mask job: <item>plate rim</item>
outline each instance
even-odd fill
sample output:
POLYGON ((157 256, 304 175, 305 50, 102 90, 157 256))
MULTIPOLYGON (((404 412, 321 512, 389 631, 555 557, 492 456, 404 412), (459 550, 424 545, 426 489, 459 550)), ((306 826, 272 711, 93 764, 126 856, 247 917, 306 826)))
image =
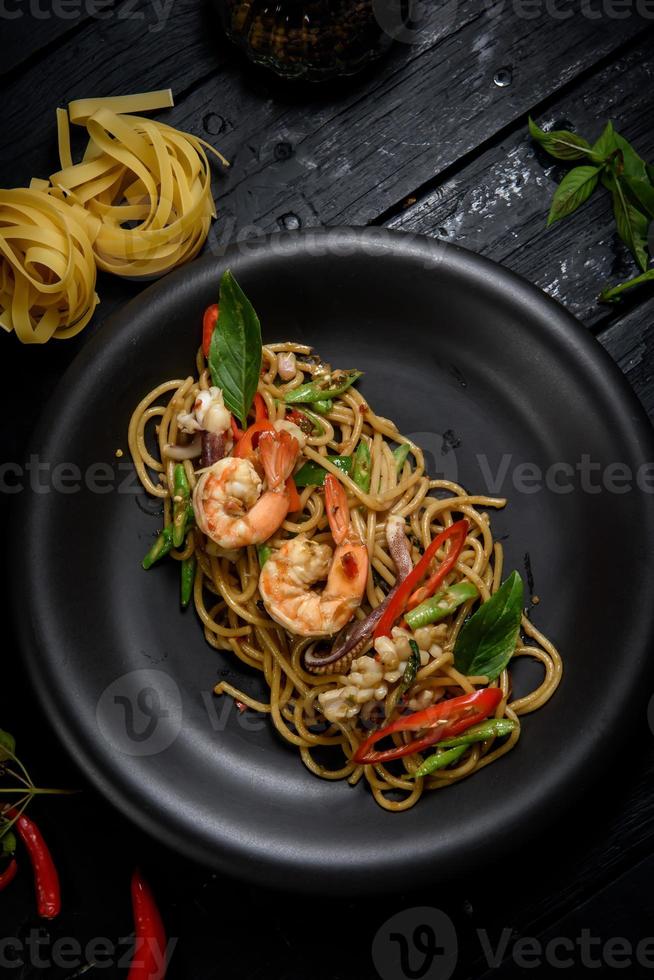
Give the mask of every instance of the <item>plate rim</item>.
MULTIPOLYGON (((399 253, 406 258, 424 257, 428 268, 443 265, 490 283, 495 291, 502 292, 510 304, 523 302, 552 314, 547 328, 556 338, 576 348, 600 373, 599 381, 608 384, 617 395, 615 415, 629 413, 632 440, 624 456, 631 461, 635 454, 654 461, 654 431, 646 412, 625 376, 595 336, 560 303, 507 267, 469 250, 420 235, 389 230, 341 227, 274 233, 248 245, 247 251, 235 243, 217 255, 207 254, 150 285, 100 323, 95 334, 80 349, 54 389, 27 444, 26 452, 37 452, 47 445, 49 432, 54 426, 52 409, 78 374, 86 369, 110 333, 129 329, 130 314, 148 304, 151 296, 174 290, 190 276, 202 277, 209 268, 219 272, 228 267, 237 268, 240 258, 246 262, 265 260, 273 244, 288 242, 288 259, 309 240, 357 250, 364 248, 374 255, 377 249, 399 253)), ((147 810, 142 797, 131 798, 127 779, 121 785, 96 762, 96 755, 76 734, 39 673, 39 643, 31 628, 31 615, 17 615, 18 609, 37 600, 20 585, 29 581, 29 564, 26 560, 25 533, 28 515, 39 496, 24 492, 10 501, 10 534, 7 555, 18 572, 12 578, 10 608, 15 634, 39 702, 59 740, 93 786, 114 806, 144 831, 172 849, 196 861, 259 884, 263 881, 286 890, 313 892, 317 890, 355 894, 385 887, 382 881, 371 872, 356 875, 345 885, 329 878, 310 881, 315 872, 296 877, 284 876, 290 865, 276 859, 264 869, 243 860, 242 846, 223 841, 223 850, 209 849, 204 839, 187 837, 165 814, 159 815, 154 806, 147 810)), ((639 668, 634 670, 629 687, 634 695, 646 693, 638 688, 649 667, 644 656, 639 668)), ((644 633, 654 639, 654 603, 644 633)), ((543 829, 548 821, 543 814, 525 837, 543 829)), ((647 532, 654 535, 654 507, 649 506, 647 532)), ((617 737, 612 746, 617 753, 625 738, 617 737)), ((577 797, 571 791, 565 801, 568 809, 577 797)), ((592 777, 595 782, 598 772, 597 755, 592 777)), ((433 878, 433 868, 423 878, 433 878)))

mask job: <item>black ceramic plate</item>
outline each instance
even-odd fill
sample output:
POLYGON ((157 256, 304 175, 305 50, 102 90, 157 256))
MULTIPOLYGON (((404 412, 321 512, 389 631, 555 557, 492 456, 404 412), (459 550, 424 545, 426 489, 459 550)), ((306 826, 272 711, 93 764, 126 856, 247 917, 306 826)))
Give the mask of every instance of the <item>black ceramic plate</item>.
MULTIPOLYGON (((642 465, 654 459, 650 426, 623 378, 597 342, 568 314, 539 291, 489 261, 423 239, 346 230, 273 239, 262 246, 196 262, 147 290, 108 323, 82 351, 45 414, 35 449, 48 464, 73 463, 82 474, 83 489, 71 493, 76 471, 50 470, 53 485, 68 471, 66 486, 45 494, 25 494, 13 544, 20 602, 20 636, 40 699, 72 755, 107 797, 150 833, 190 856, 240 876, 296 889, 350 891, 405 885, 456 873, 537 833, 599 773, 644 684, 648 640, 652 638, 654 567, 646 558, 654 522, 651 495, 636 488, 642 465), (510 755, 454 788, 426 795, 412 811, 395 816, 379 809, 365 788, 315 779, 266 723, 239 716, 228 699, 212 699, 211 688, 223 675, 256 693, 262 688, 229 657, 208 648, 194 613, 179 610, 177 568, 171 562, 144 573, 139 564, 162 518, 132 482, 125 435, 133 406, 156 382, 192 373, 203 309, 216 299, 220 272, 230 265, 260 314, 266 340, 289 338, 314 345, 332 364, 366 371, 360 388, 376 409, 425 446, 432 469, 456 478, 472 491, 507 494, 511 504, 493 518, 495 533, 505 542, 507 570, 520 569, 528 552, 539 602, 531 614, 562 649, 566 673, 558 693, 544 709, 525 719, 522 740, 510 755)), ((534 668, 522 663, 515 678, 519 690, 532 680, 534 668)))

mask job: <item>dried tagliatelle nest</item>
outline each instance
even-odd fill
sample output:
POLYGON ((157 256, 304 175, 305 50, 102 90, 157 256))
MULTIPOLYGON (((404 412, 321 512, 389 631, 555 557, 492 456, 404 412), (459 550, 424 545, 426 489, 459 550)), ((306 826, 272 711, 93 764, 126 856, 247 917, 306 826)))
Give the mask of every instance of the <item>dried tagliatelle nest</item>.
POLYGON ((8 332, 14 331, 22 343, 44 343, 53 337, 63 339, 74 336, 87 325, 99 301, 96 292, 96 267, 84 212, 50 196, 37 186, 0 192, 0 325, 8 332))
POLYGON ((222 155, 203 140, 158 121, 133 114, 173 106, 172 92, 163 91, 105 99, 79 100, 57 111, 60 169, 48 181, 34 180, 29 188, 0 192, 0 325, 26 343, 43 343, 52 337, 63 338, 77 334, 89 321, 99 300, 95 292, 96 268, 125 277, 155 278, 192 259, 203 246, 216 213, 211 190, 211 175, 207 149, 228 167, 222 155), (85 126, 89 139, 81 161, 73 163, 69 124, 85 126))

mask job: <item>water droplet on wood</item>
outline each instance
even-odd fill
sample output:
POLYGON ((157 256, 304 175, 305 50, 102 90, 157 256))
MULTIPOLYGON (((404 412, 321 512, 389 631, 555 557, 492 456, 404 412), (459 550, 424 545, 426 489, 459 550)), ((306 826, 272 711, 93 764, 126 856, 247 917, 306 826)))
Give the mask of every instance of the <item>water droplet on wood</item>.
POLYGON ((505 67, 498 69, 493 80, 495 85, 498 87, 507 87, 512 83, 513 77, 513 70, 509 67, 505 67))

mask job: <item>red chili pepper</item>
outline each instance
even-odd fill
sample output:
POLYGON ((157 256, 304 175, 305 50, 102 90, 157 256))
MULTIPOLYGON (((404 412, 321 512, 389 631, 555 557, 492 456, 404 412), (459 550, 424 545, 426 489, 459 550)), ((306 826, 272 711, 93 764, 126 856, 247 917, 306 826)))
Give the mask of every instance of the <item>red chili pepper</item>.
POLYGON ((493 713, 503 698, 500 688, 487 688, 439 703, 421 711, 400 718, 374 733, 361 743, 354 754, 353 761, 358 764, 373 764, 391 761, 422 750, 445 738, 455 737, 493 713), (408 731, 418 731, 428 729, 426 734, 408 744, 381 751, 373 751, 373 746, 382 739, 391 734, 408 731))
POLYGON ((16 859, 13 857, 5 869, 0 875, 0 892, 7 888, 11 882, 15 879, 18 871, 18 865, 16 859))
POLYGON ((47 919, 53 919, 61 912, 60 884, 58 874, 50 852, 40 831, 34 822, 24 814, 18 815, 16 811, 11 808, 6 811, 10 818, 15 820, 15 829, 25 846, 30 857, 33 869, 37 900, 37 910, 40 917, 47 919))
POLYGON ((162 980, 166 973, 166 956, 167 940, 162 920, 151 889, 138 870, 135 870, 131 880, 131 891, 136 939, 135 950, 127 980, 162 980))
POLYGON ((263 432, 275 432, 274 425, 267 420, 262 420, 255 422, 246 429, 236 444, 233 451, 233 456, 240 458, 251 459, 254 455, 260 436, 263 432))
POLYGON ((235 443, 239 441, 243 434, 242 430, 240 430, 234 417, 230 415, 230 421, 233 439, 235 443))
POLYGON ((295 513, 301 509, 301 500, 294 481, 292 477, 288 477, 286 484, 286 489, 289 500, 289 506, 288 513, 295 513))
POLYGON ((457 521, 434 538, 414 569, 400 585, 377 625, 374 635, 376 638, 390 635, 391 629, 395 622, 404 612, 408 605, 412 607, 431 595, 455 565, 463 546, 469 527, 466 519, 457 521), (431 577, 422 589, 414 591, 426 573, 432 560, 442 545, 451 537, 452 541, 448 554, 439 567, 438 571, 431 577))
POLYGON ((254 397, 255 421, 257 423, 268 419, 269 417, 268 411, 263 397, 258 391, 254 397))
POLYGON ((219 311, 218 304, 213 304, 206 309, 203 319, 203 330, 202 349, 205 357, 209 356, 211 341, 218 317, 219 311))

